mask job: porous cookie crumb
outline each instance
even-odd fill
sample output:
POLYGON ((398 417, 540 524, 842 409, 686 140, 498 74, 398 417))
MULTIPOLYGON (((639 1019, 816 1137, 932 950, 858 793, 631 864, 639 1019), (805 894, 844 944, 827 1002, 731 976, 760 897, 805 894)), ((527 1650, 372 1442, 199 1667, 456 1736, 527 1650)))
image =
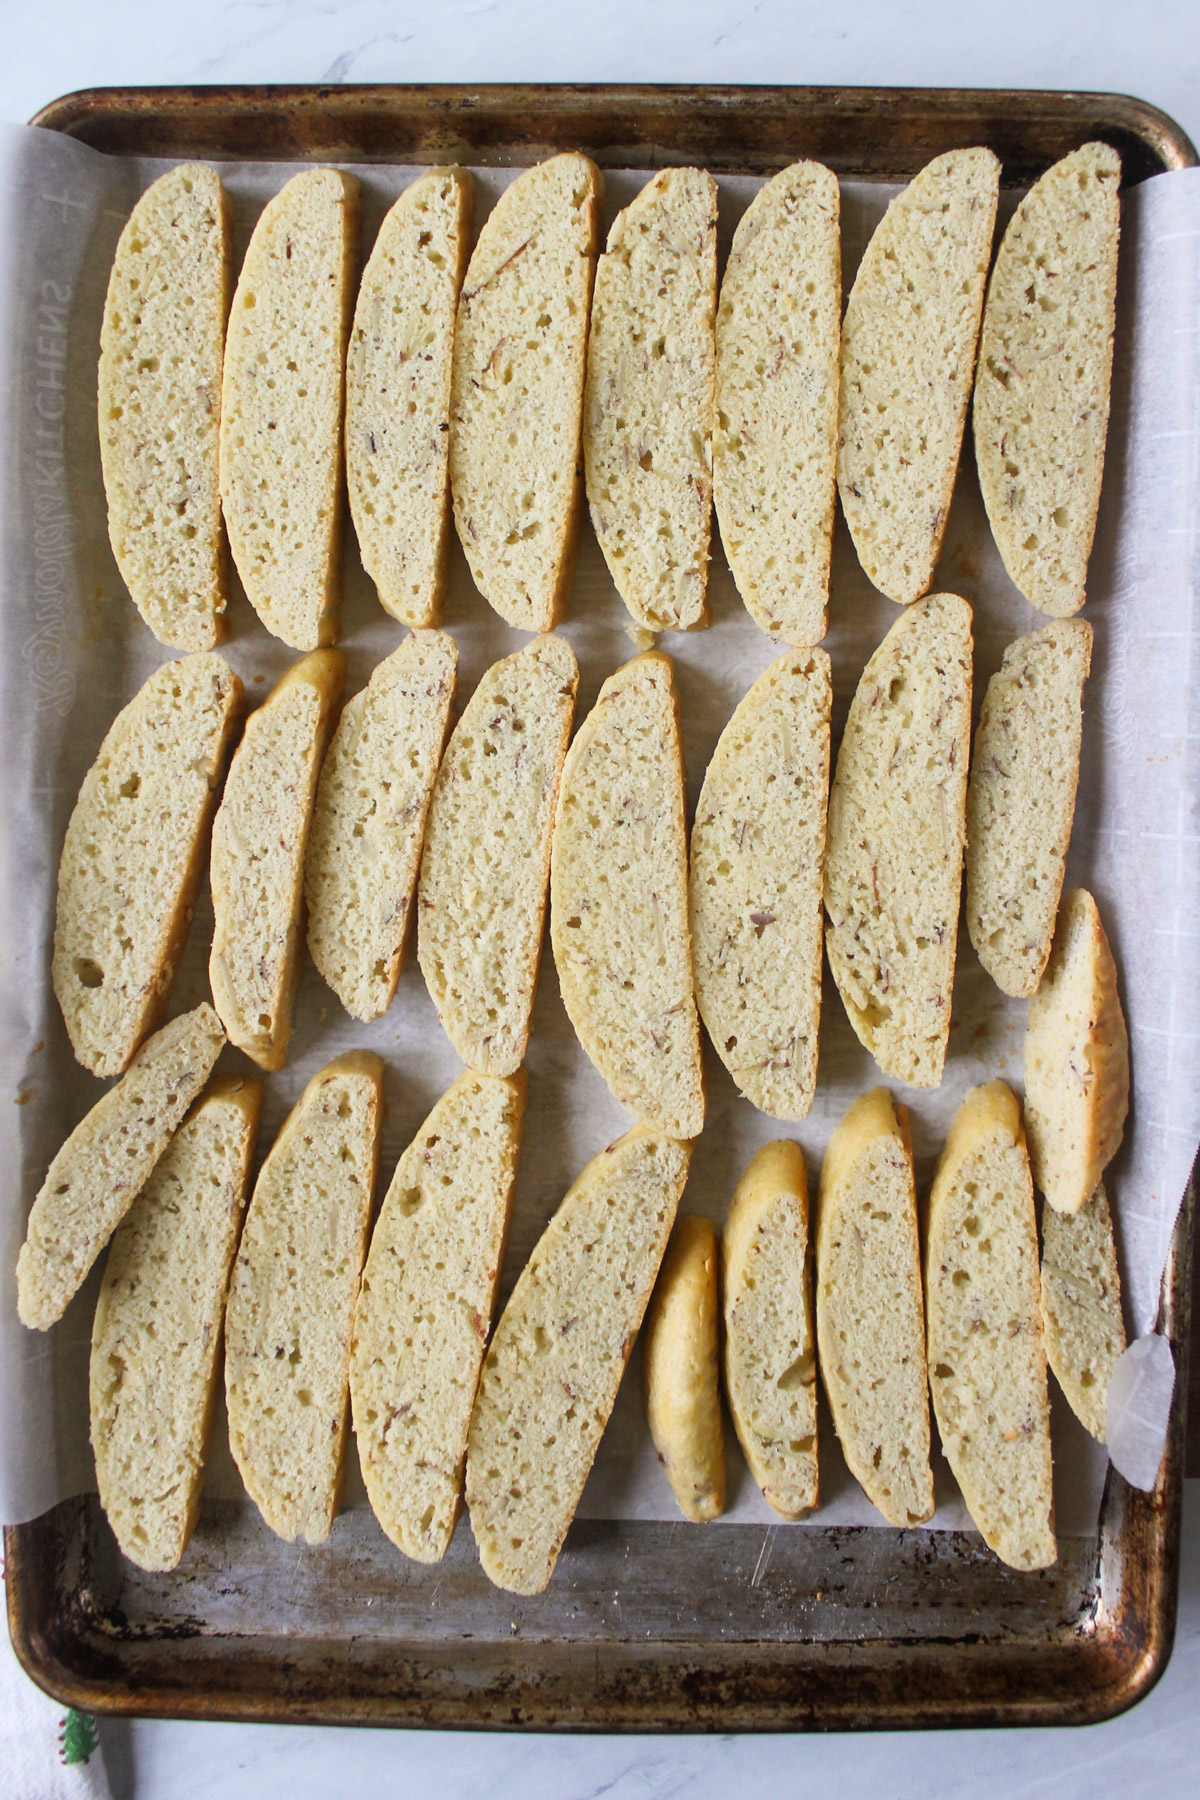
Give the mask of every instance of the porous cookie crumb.
POLYGON ((1111 1217, 1102 1182, 1084 1206, 1069 1216, 1047 1206, 1043 1211, 1043 1246, 1041 1270, 1041 1306, 1048 1360, 1073 1411, 1091 1434, 1101 1442, 1106 1441, 1106 1411, 1109 1386, 1114 1366, 1126 1348, 1119 1273, 1111 1217))

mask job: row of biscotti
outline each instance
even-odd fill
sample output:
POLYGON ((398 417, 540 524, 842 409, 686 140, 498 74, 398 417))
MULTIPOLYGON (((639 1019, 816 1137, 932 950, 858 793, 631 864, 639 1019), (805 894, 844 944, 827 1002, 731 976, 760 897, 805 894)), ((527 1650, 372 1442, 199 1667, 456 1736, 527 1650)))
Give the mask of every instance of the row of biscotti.
POLYGON ((167 644, 204 649, 219 641, 227 591, 224 521, 244 588, 267 628, 298 649, 331 643, 337 634, 343 431, 350 503, 365 564, 388 611, 416 627, 436 623, 445 573, 449 501, 476 586, 509 623, 544 632, 564 616, 578 526, 580 448, 593 524, 615 583, 637 623, 652 630, 704 625, 713 498, 732 570, 750 613, 772 635, 802 647, 825 635, 835 486, 866 573, 890 597, 909 603, 929 590, 946 526, 973 381, 977 464, 994 535, 1013 580, 1043 610, 1062 617, 1082 605, 1104 460, 1116 282, 1119 157, 1092 143, 1055 165, 1025 198, 1003 238, 985 305, 1000 165, 982 148, 937 157, 890 206, 865 254, 842 322, 838 182, 820 164, 796 163, 762 189, 740 222, 717 304, 716 182, 696 168, 662 171, 618 217, 596 267, 601 174, 584 156, 560 155, 518 177, 494 207, 469 262, 472 178, 451 167, 409 186, 384 220, 351 317, 358 214, 357 182, 330 169, 295 176, 261 215, 229 311, 230 209, 215 171, 190 163, 161 178, 139 202, 119 243, 106 306, 99 380, 101 449, 114 554, 144 618, 167 644))

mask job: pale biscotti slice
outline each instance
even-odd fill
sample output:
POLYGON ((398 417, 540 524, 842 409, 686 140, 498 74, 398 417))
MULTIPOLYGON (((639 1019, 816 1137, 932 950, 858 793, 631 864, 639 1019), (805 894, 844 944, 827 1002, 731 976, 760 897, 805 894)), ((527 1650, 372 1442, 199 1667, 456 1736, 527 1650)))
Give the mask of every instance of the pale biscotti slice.
POLYGON ((145 1570, 170 1570, 180 1562, 198 1514, 218 1379, 223 1317, 229 1278, 239 1235, 262 1102, 262 1084, 247 1076, 214 1079, 179 1130, 113 1236, 93 1325, 89 1380, 91 1432, 100 1500, 124 1555, 145 1570))
POLYGON ((159 642, 183 650, 209 650, 224 638, 229 561, 221 518, 219 459, 222 368, 232 269, 231 205, 216 171, 203 163, 185 163, 163 175, 142 195, 121 234, 109 281, 102 326, 98 382, 99 441, 110 539, 116 563, 139 612, 159 642))
POLYGON ((119 1074, 163 1014, 184 946, 208 846, 210 821, 242 703, 242 684, 218 653, 201 653, 160 667, 116 717, 83 784, 67 827, 58 875, 52 980, 77 1060, 98 1077, 119 1074))
POLYGON ((745 695, 719 739, 700 794, 691 840, 690 895, 695 983, 698 1008, 720 1057, 747 1098, 773 1117, 798 1121, 810 1112, 816 1083, 821 994, 823 923, 822 896, 830 754, 831 677, 828 655, 817 649, 790 651, 771 665, 745 695))
POLYGON ((213 827, 210 865, 214 926, 209 971, 214 1003, 232 1041, 268 1071, 284 1067, 291 1028, 291 1011, 303 942, 302 912, 305 857, 319 773, 343 687, 345 660, 339 651, 313 652, 292 666, 249 720, 231 767, 213 827))
POLYGON ((352 1327, 369 1227, 382 1108, 383 1062, 368 1052, 352 1052, 333 1061, 309 1082, 260 1170, 245 1223, 230 1288, 225 1327, 225 1375, 230 1447, 248 1492, 270 1528, 286 1541, 326 1539, 337 1510, 343 1475, 352 1327))
POLYGON ((453 339, 458 298, 468 255, 473 212, 474 180, 466 170, 450 167, 434 169, 407 187, 385 217, 360 283, 347 354, 345 435, 348 494, 363 563, 388 614, 416 628, 437 623, 446 573, 449 530, 448 452, 453 339))
POLYGON ((967 796, 967 919, 971 940, 985 967, 1004 993, 1025 998, 1035 993, 1049 957, 1075 809, 1082 733, 1082 690, 1091 664, 1092 630, 1086 622, 1072 619, 1015 640, 1005 651, 1002 667, 988 684, 976 737, 967 796))
POLYGON ((360 1464, 371 1505, 385 1533, 405 1554, 423 1563, 440 1561, 450 1543, 460 1509, 468 1430, 504 1256, 525 1106, 526 1074, 503 1080, 468 1070, 446 1092, 400 1159, 374 1229, 357 1305, 350 1370, 352 1413, 360 1464))
POLYGON ((1002 1080, 971 1090, 955 1115, 933 1177, 926 1228, 927 1352, 931 1392, 943 1448, 973 1520, 991 1549, 1008 1565, 1020 1569, 1043 1569, 1056 1561, 1046 1359, 1040 1314, 1037 1230, 1032 1184, 1019 1103, 1002 1080))
POLYGON ((1070 1406, 1085 1428, 1100 1442, 1105 1442, 1107 1397, 1113 1369, 1126 1347, 1119 1272, 1111 1216, 1102 1182, 1090 1198, 1075 1214, 1066 1215, 1046 1206, 1042 1217, 1041 1310, 1048 1361, 1070 1406))
POLYGON ((1118 991, 1116 967, 1093 896, 1079 888, 1063 897, 1049 962, 1037 992, 1030 1001, 1025 1039, 1025 1118, 1035 1183, 1051 1207, 1063 1213, 1076 1213, 1089 1198, 1121 1143, 1129 1098, 1129 1042, 1118 991))
POLYGON ((841 290, 840 199, 837 177, 817 162, 799 162, 782 171, 761 189, 739 221, 722 282, 716 324, 716 416, 713 459, 714 498, 723 544, 739 593, 755 622, 773 637, 802 648, 825 637, 836 488, 841 290))
POLYGON ((233 558, 248 598, 268 631, 294 648, 308 651, 336 639, 341 576, 342 446, 346 351, 359 231, 359 185, 355 177, 321 167, 295 175, 264 209, 247 249, 230 312, 224 362, 220 443, 221 497, 233 558))
POLYGON ((807 1176, 801 1146, 787 1139, 762 1146, 748 1165, 732 1197, 723 1230, 721 1282, 725 1332, 724 1357, 725 1386, 731 1417, 749 1468, 769 1505, 785 1519, 799 1519, 818 1504, 816 1341, 813 1309, 807 1176))
POLYGON ((719 1387, 718 1326, 718 1254, 715 1228, 707 1218, 691 1216, 680 1219, 668 1249, 646 1317, 644 1363, 647 1414, 652 1438, 682 1512, 689 1519, 700 1523, 718 1517, 724 1511, 726 1486, 723 1425, 719 1387))
POLYGON ((615 219, 596 269, 591 315, 583 422, 585 481, 592 522, 612 579, 636 624, 651 631, 692 629, 709 623, 706 603, 712 503, 712 445, 715 367, 717 185, 709 173, 693 168, 671 168, 658 173, 615 219))
POLYGON ((46 1330, 62 1315, 112 1233, 144 1185, 206 1080, 226 1039, 219 1018, 206 1003, 168 1023, 142 1046, 125 1075, 86 1115, 55 1156, 31 1210, 17 1268, 19 1317, 30 1328, 46 1330))
POLYGON ((971 388, 997 206, 1000 164, 990 150, 972 147, 936 157, 889 206, 863 254, 842 325, 838 484, 843 510, 861 565, 875 586, 893 600, 909 604, 929 589, 947 523, 971 388))
POLYGON ((1118 261, 1120 157, 1109 145, 1093 141, 1052 166, 1022 200, 1004 234, 990 282, 984 315, 974 405, 974 435, 980 486, 994 536, 1009 575, 1021 592, 1044 613, 1065 618, 1082 607, 1100 497, 1108 423, 1118 261))
POLYGON ((346 703, 321 768, 305 863, 308 944, 315 965, 351 1015, 367 1022, 384 1014, 395 995, 409 933, 424 832, 456 687, 457 651, 453 639, 441 632, 412 633, 374 671, 366 689, 346 703))
POLYGON ((972 683, 971 608, 957 596, 943 594, 918 603, 897 620, 863 671, 851 705, 831 790, 825 867, 826 943, 830 966, 855 1032, 885 1073, 916 1086, 935 1087, 941 1083, 951 1012, 964 842, 972 683))
POLYGON ((548 631, 565 615, 581 510, 580 444, 588 323, 604 179, 587 156, 564 153, 522 173, 502 194, 479 235, 461 291, 454 342, 450 444, 450 479, 456 527, 475 585, 502 618, 522 630, 548 631))
POLYGON ((821 1169, 816 1236, 816 1326, 821 1376, 848 1468, 889 1523, 905 1528, 928 1520, 934 1511, 922 1283, 916 1200, 907 1108, 895 1108, 888 1090, 879 1087, 853 1101, 831 1137, 821 1169))
POLYGON ((422 857, 418 910, 418 953, 425 982, 450 1040, 468 1067, 499 1076, 514 1074, 525 1056, 540 965, 555 807, 573 716, 579 669, 566 640, 548 634, 492 666, 484 675, 456 727, 438 773, 422 857))
POLYGON ((585 1051, 620 1102, 641 1121, 682 1139, 697 1137, 703 1125, 704 1096, 690 946, 683 766, 672 666, 668 657, 655 651, 633 659, 608 678, 568 752, 560 790, 551 861, 551 938, 564 1006, 585 1051))
POLYGON ((581 1495, 660 1266, 687 1175, 692 1146, 638 1126, 589 1162, 569 1191, 543 1233, 504 1310, 483 1365, 468 1441, 466 1496, 484 1574, 499 1587, 531 1595, 545 1590, 581 1495))

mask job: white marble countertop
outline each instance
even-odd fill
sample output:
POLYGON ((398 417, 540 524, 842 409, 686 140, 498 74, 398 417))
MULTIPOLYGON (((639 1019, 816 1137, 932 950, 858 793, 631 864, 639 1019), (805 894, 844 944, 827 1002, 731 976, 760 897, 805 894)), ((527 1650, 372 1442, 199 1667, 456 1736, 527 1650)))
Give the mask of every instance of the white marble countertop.
MULTIPOLYGON (((105 85, 233 82, 567 80, 725 81, 1104 89, 1131 93, 1158 104, 1200 141, 1200 43, 1194 0, 1011 0, 953 4, 946 0, 859 0, 851 9, 816 0, 603 0, 232 0, 184 7, 159 0, 67 0, 39 7, 1 0, 0 119, 19 121, 69 89, 105 85)), ((490 1800, 584 1800, 722 1794, 748 1783, 789 1792, 800 1784, 828 1800, 873 1793, 893 1799, 1049 1795, 1066 1800, 1102 1789, 1127 1797, 1183 1795, 1200 1760, 1200 1481, 1187 1485, 1179 1630, 1174 1657, 1160 1686, 1134 1712, 1110 1724, 1078 1730, 802 1738, 566 1738, 119 1722, 102 1724, 102 1741, 115 1800, 313 1800, 381 1793, 459 1795, 486 1791, 490 1800)))

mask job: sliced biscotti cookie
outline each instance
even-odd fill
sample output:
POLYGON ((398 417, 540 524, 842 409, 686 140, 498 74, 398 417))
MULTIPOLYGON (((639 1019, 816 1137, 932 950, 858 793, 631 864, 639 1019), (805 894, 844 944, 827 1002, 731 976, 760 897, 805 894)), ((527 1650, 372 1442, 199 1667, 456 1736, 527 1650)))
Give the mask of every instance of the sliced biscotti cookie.
POLYGON ((1023 199, 1004 233, 990 282, 983 323, 974 406, 974 435, 980 485, 995 540, 1012 581, 1041 612, 1064 618, 1081 608, 1100 499, 1108 422, 1118 260, 1120 157, 1109 145, 1093 141, 1052 166, 1023 199))
POLYGON ((226 1039, 219 1018, 206 1003, 168 1023, 142 1046, 125 1075, 87 1114, 57 1153, 31 1210, 17 1269, 19 1317, 30 1328, 46 1330, 60 1318, 112 1233, 145 1184, 209 1074, 226 1039))
POLYGON ((186 1119, 113 1236, 93 1325, 90 1366, 90 1419, 99 1497, 124 1555, 149 1571, 175 1568, 186 1549, 198 1512, 218 1379, 223 1317, 230 1273, 239 1235, 262 1102, 262 1084, 250 1077, 228 1076, 214 1080, 186 1119))
POLYGON ((353 1016, 367 1022, 384 1014, 395 994, 411 923, 411 909, 428 813, 456 686, 457 649, 448 634, 421 631, 410 635, 376 668, 366 689, 346 703, 321 768, 305 863, 309 950, 318 969, 353 1016))
POLYGON ((554 814, 573 716, 579 669, 566 640, 548 634, 487 670, 456 726, 438 774, 423 850, 418 907, 418 953, 425 982, 450 1040, 468 1066, 500 1077, 516 1072, 525 1054, 541 956, 554 814))
POLYGON ((346 350, 359 231, 359 184, 354 177, 324 167, 295 175, 264 209, 247 249, 230 313, 224 360, 220 446, 221 499, 234 560, 248 598, 268 630, 296 649, 309 650, 335 641, 340 597, 342 446, 346 350))
POLYGON ((352 1052, 333 1061, 308 1083, 259 1172, 244 1228, 230 1288, 225 1327, 225 1374, 230 1447, 249 1494, 272 1530, 288 1541, 323 1542, 336 1515, 343 1473, 352 1328, 370 1220, 382 1108, 383 1061, 369 1052, 352 1052))
POLYGON ((669 1246, 647 1314, 644 1344, 644 1371, 647 1413, 652 1439, 683 1514, 698 1523, 715 1518, 724 1511, 726 1489, 723 1424, 719 1388, 718 1327, 718 1254, 715 1228, 707 1218, 690 1216, 680 1219, 669 1246))
POLYGON ((303 942, 302 910, 305 858, 318 777, 343 687, 345 660, 339 651, 315 651, 294 664, 250 718, 234 758, 213 826, 210 871, 215 926, 208 970, 215 1004, 231 1040, 267 1070, 284 1065, 291 1028, 291 1011, 303 942))
POLYGON ((894 1526, 909 1527, 929 1519, 934 1509, 922 1283, 915 1188, 907 1108, 895 1108, 888 1090, 879 1087, 855 1100, 835 1129, 821 1167, 816 1238, 816 1324, 821 1376, 847 1464, 873 1504, 894 1526))
POLYGON ((717 389, 713 460, 714 497, 725 551, 741 597, 754 620, 773 637, 803 648, 825 637, 836 486, 841 289, 840 200, 837 177, 817 162, 799 162, 782 171, 761 189, 739 221, 722 282, 716 323, 717 389))
POLYGON ((1046 1206, 1042 1216, 1041 1310, 1048 1361, 1070 1406, 1085 1428, 1102 1443, 1106 1440, 1108 1391, 1113 1369, 1126 1347, 1119 1272, 1110 1210, 1102 1182, 1084 1206, 1069 1216, 1046 1206))
POLYGON ((704 1097, 690 946, 683 766, 671 660, 656 651, 634 659, 610 676, 570 747, 563 774, 551 852, 551 938, 564 1005, 584 1049, 617 1097, 640 1121, 680 1138, 695 1138, 703 1125, 704 1097))
POLYGON ((1000 1559, 1016 1569, 1039 1569, 1056 1561, 1046 1360, 1041 1324, 1037 1234, 1032 1185, 1019 1104, 1002 1080, 971 1090, 957 1112, 936 1167, 929 1202, 926 1235, 927 1352, 931 1392, 942 1445, 974 1522, 1000 1559))
POLYGON ((473 212, 474 183, 468 171, 451 167, 432 170, 408 186, 386 215, 361 280, 347 354, 345 435, 348 494, 363 563, 387 612, 413 627, 432 626, 439 618, 447 561, 449 517, 448 457, 452 356, 456 309, 468 253, 473 212))
POLYGON ((209 650, 224 637, 228 582, 228 558, 221 516, 219 461, 222 367, 232 268, 232 222, 230 202, 214 168, 187 162, 164 174, 142 195, 121 235, 110 276, 102 326, 98 384, 99 437, 110 541, 118 568, 144 620, 161 643, 184 650, 209 650))
POLYGON ((1085 621, 1057 623, 1014 641, 1005 651, 1002 667, 988 684, 976 737, 967 796, 967 920, 971 938, 982 963, 1005 994, 1024 997, 1034 994, 1049 958, 1075 808, 1082 732, 1082 692, 1091 661, 1092 629, 1085 621))
POLYGON ((1037 992, 1030 1001, 1025 1039, 1025 1118, 1035 1183, 1052 1208, 1064 1213, 1076 1213, 1090 1197, 1121 1142, 1129 1099, 1129 1046, 1113 957, 1093 896, 1079 888, 1063 897, 1049 962, 1037 992))
POLYGON ((385 1533, 404 1553, 421 1562, 437 1562, 447 1550, 459 1515, 468 1431, 506 1243, 525 1103, 525 1074, 506 1080, 468 1071, 453 1084, 400 1158, 375 1226, 357 1304, 350 1370, 352 1412, 359 1459, 370 1502, 385 1533))
POLYGON ((930 586, 947 522, 971 388, 997 204, 1000 165, 990 150, 972 147, 936 157, 890 205, 867 246, 852 289, 842 327, 838 483, 843 511, 862 566, 875 586, 894 601, 916 601, 930 586))
POLYGON ((734 1426, 750 1471, 770 1506, 785 1519, 800 1518, 818 1504, 816 1340, 813 1314, 808 1189, 803 1154, 798 1144, 785 1139, 763 1146, 752 1159, 733 1194, 723 1230, 721 1282, 725 1332, 724 1355, 725 1389, 734 1426))
POLYGON ((818 649, 791 651, 771 665, 745 695, 718 741, 699 799, 691 838, 690 897, 697 1004, 715 1047, 744 1095, 774 1118, 797 1120, 809 1114, 815 1089, 821 997, 823 868, 829 783, 831 683, 829 658, 818 649))
POLYGON ((898 619, 867 664, 850 707, 831 792, 825 867, 826 943, 830 966, 855 1032, 885 1073, 918 1087, 940 1086, 950 1022, 964 842, 972 679, 971 607, 961 598, 944 593, 920 602, 898 619))
POLYGON ((586 156, 564 153, 522 173, 502 194, 479 235, 461 291, 454 344, 450 444, 450 478, 456 527, 475 585, 503 619, 523 630, 548 631, 565 615, 582 501, 579 458, 588 322, 604 180, 586 156))
POLYGON ((120 1073, 163 1013, 185 943, 208 846, 210 821, 242 703, 242 685, 219 654, 202 653, 160 667, 115 718, 83 783, 66 831, 58 877, 52 980, 77 1060, 101 1078, 120 1073))
POLYGON ((693 168, 671 168, 658 173, 615 219, 596 269, 589 338, 583 428, 585 479, 592 522, 615 586, 636 623, 649 631, 689 629, 709 623, 706 602, 712 502, 712 448, 715 347, 717 185, 709 173, 693 168))
POLYGON ((537 1244, 505 1308, 484 1362, 468 1442, 466 1496, 483 1570, 497 1586, 522 1594, 540 1593, 547 1586, 593 1461, 659 1269, 687 1174, 691 1146, 638 1126, 591 1161, 567 1193, 537 1244))

